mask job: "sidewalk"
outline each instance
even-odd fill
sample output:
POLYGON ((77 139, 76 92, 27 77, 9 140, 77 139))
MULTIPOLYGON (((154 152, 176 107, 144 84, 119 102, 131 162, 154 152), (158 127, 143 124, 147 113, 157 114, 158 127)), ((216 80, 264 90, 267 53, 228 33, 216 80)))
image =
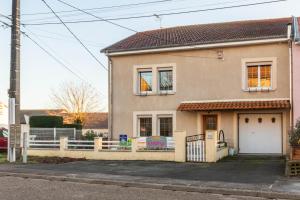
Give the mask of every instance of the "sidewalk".
POLYGON ((283 161, 276 159, 240 159, 238 160, 227 160, 213 164, 157 162, 133 161, 83 161, 71 163, 59 164, 38 164, 20 165, 4 164, 0 165, 0 176, 15 176, 55 180, 59 180, 97 184, 108 184, 119 185, 129 187, 144 187, 168 190, 191 191, 205 193, 228 194, 248 196, 257 196, 271 198, 300 199, 300 179, 297 178, 289 179, 283 176, 283 161))

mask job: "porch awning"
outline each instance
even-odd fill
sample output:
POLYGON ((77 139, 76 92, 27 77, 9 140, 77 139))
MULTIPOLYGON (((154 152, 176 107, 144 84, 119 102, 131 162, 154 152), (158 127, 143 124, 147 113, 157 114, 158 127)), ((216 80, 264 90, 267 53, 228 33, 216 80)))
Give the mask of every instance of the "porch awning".
POLYGON ((177 110, 182 111, 208 111, 229 110, 253 110, 274 109, 290 109, 290 101, 288 100, 257 100, 246 101, 240 100, 242 101, 217 101, 219 102, 214 101, 208 102, 210 101, 204 102, 184 102, 180 104, 177 110))

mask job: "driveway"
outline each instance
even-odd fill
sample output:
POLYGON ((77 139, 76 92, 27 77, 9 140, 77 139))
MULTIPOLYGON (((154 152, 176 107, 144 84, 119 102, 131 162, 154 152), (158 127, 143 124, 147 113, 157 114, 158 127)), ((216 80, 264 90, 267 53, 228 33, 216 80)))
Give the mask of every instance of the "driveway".
POLYGON ((81 174, 83 173, 94 174, 99 173, 104 174, 134 176, 144 177, 163 178, 196 181, 206 181, 256 184, 254 183, 265 184, 272 184, 277 180, 284 177, 284 159, 277 157, 235 157, 225 159, 217 163, 180 163, 168 162, 134 161, 84 161, 61 164, 44 164, 14 165, 15 170, 41 170, 50 171, 54 173, 81 174))

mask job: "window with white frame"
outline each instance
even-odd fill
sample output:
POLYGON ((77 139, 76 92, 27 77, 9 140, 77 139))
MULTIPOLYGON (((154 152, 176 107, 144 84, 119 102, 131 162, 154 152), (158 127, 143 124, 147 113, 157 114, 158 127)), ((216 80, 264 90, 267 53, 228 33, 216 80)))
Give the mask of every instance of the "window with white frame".
POLYGON ((158 121, 158 128, 159 136, 170 137, 174 136, 173 135, 173 120, 172 116, 159 116, 158 121))
POLYGON ((170 137, 173 137, 173 131, 176 130, 176 111, 135 111, 137 112, 133 112, 133 136, 136 137, 161 136, 170 137))
POLYGON ((271 66, 273 66, 269 63, 266 63, 262 64, 247 64, 247 85, 249 89, 253 88, 264 89, 271 89, 271 66))
POLYGON ((172 68, 161 68, 163 69, 158 69, 158 78, 159 76, 158 87, 159 91, 173 91, 173 72, 172 68))
POLYGON ((141 94, 146 94, 153 95, 161 93, 168 94, 174 94, 176 90, 175 80, 176 74, 176 69, 175 64, 162 64, 160 65, 151 65, 139 66, 135 66, 133 84, 134 82, 134 93, 138 95, 141 94))
POLYGON ((141 137, 142 137, 152 136, 152 119, 151 115, 150 117, 146 116, 148 117, 139 117, 138 120, 138 131, 139 133, 137 134, 141 137))

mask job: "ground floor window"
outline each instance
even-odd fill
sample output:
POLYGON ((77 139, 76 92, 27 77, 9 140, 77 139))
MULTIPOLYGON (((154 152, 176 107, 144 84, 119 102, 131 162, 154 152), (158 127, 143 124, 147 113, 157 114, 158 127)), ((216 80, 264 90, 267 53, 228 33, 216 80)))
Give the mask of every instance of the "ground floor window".
POLYGON ((173 131, 176 130, 176 111, 138 111, 133 113, 133 119, 134 117, 133 124, 133 136, 136 137, 143 137, 156 136, 173 137, 173 131))
POLYGON ((150 117, 140 117, 139 120, 139 136, 144 137, 148 136, 152 136, 152 118, 150 117))
POLYGON ((159 124, 158 122, 159 128, 159 134, 160 136, 171 137, 173 136, 173 121, 172 117, 159 117, 159 124))

